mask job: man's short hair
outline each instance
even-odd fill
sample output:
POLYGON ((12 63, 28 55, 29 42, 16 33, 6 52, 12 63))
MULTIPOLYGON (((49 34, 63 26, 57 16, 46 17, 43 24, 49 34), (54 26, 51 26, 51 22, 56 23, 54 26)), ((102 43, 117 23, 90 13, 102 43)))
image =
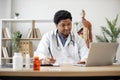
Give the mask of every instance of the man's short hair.
POLYGON ((70 19, 72 22, 72 18, 71 13, 65 10, 60 10, 56 12, 54 16, 54 23, 57 24, 62 20, 66 19, 70 19))

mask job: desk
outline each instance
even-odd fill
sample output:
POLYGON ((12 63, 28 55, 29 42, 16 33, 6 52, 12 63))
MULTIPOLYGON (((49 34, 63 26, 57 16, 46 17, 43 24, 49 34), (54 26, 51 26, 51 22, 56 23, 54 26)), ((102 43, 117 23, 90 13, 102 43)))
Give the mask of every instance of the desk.
POLYGON ((28 76, 26 77, 104 77, 102 76, 106 77, 104 76, 110 77, 114 77, 118 78, 116 77, 120 78, 120 65, 115 64, 117 65, 107 66, 91 67, 85 67, 75 66, 67 64, 68 65, 60 65, 60 67, 51 67, 53 66, 49 67, 51 66, 44 67, 40 67, 40 71, 33 71, 33 69, 32 68, 28 70, 25 69, 17 71, 14 71, 10 68, 1 68, 0 71, 0 77, 2 76, 6 77, 4 76, 15 76, 20 77, 20 76, 24 77, 28 76))

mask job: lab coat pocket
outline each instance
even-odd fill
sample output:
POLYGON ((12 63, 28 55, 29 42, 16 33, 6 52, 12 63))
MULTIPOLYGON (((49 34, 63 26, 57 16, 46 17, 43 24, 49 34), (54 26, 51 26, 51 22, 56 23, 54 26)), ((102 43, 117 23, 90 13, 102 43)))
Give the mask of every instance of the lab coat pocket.
POLYGON ((74 46, 73 45, 69 46, 70 51, 69 52, 74 59, 75 62, 80 60, 79 56, 79 52, 76 42, 74 46))

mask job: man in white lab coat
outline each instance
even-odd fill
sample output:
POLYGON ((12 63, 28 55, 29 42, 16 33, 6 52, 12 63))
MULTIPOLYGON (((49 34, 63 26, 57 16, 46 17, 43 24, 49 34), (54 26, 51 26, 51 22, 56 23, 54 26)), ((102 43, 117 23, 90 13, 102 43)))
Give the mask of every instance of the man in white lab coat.
POLYGON ((69 63, 73 64, 74 63, 80 63, 85 61, 88 55, 88 51, 89 51, 84 40, 76 34, 72 33, 71 28, 72 30, 72 18, 71 13, 65 10, 59 10, 59 11, 55 13, 54 18, 54 22, 56 26, 56 29, 48 32, 49 33, 44 34, 41 40, 40 41, 40 42, 37 49, 34 53, 34 56, 39 56, 40 60, 41 60, 42 64, 51 64, 56 63, 60 64, 67 63, 67 64, 69 63))

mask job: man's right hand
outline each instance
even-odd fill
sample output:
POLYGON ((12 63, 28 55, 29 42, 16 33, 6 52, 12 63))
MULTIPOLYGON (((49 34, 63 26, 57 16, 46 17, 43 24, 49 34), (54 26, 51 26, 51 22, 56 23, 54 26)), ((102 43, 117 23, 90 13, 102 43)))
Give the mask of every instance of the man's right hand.
POLYGON ((46 57, 42 60, 42 64, 54 64, 56 60, 54 58, 46 57))

